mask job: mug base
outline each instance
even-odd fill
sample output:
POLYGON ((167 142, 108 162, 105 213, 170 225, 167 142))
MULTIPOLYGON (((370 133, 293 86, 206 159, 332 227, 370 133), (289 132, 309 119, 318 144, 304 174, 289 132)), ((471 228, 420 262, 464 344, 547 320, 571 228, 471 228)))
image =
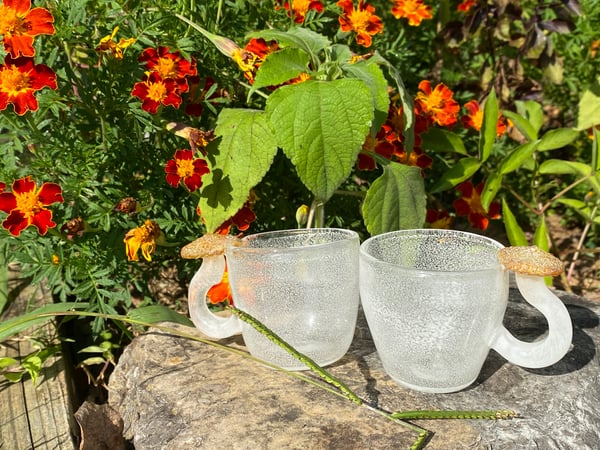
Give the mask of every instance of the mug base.
POLYGON ((476 377, 470 381, 464 384, 457 386, 427 386, 415 385, 396 378, 390 376, 390 378, 398 384, 409 389, 421 392, 430 393, 451 393, 460 391, 466 388, 475 382, 476 377))

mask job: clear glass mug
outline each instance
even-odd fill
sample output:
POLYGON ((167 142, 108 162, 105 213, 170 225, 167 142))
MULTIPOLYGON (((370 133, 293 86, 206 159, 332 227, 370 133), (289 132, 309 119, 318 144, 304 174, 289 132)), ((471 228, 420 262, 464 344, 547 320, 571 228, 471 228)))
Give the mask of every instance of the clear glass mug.
POLYGON ((530 343, 517 340, 502 324, 508 300, 509 274, 496 258, 503 245, 491 239, 466 232, 446 230, 404 230, 374 236, 365 241, 360 248, 360 287, 361 301, 377 351, 387 374, 399 384, 420 391, 441 393, 461 390, 475 381, 490 350, 493 349, 510 362, 523 367, 536 368, 549 366, 560 360, 569 350, 572 337, 572 323, 565 306, 544 284, 543 278, 516 274, 517 285, 525 299, 544 315, 549 325, 549 333, 544 339, 530 343))
POLYGON ((329 228, 287 230, 254 234, 227 244, 225 256, 206 257, 190 284, 188 294, 190 316, 196 327, 212 338, 225 338, 241 332, 247 348, 253 356, 288 370, 305 370, 306 366, 246 323, 234 316, 223 317, 213 314, 207 307, 206 292, 221 280, 226 260, 234 306, 256 318, 300 352, 308 356, 323 367, 338 360, 347 352, 354 334, 359 303, 358 262, 359 237, 354 231, 329 228))

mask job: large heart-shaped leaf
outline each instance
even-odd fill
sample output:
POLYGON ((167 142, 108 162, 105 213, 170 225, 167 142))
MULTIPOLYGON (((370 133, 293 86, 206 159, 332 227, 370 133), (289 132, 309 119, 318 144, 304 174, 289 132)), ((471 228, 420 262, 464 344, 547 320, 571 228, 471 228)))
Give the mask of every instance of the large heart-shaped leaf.
POLYGON ((266 119, 263 111, 240 109, 225 109, 220 112, 215 133, 221 138, 216 152, 213 156, 212 182, 203 188, 199 206, 208 232, 213 232, 241 208, 247 199, 250 189, 260 182, 270 167, 277 152, 276 141, 269 123, 266 119))
POLYGON ((331 81, 316 81, 310 80, 302 83, 280 87, 268 98, 265 112, 273 126, 277 142, 294 165, 301 180, 317 199, 325 201, 329 199, 336 189, 349 175, 373 120, 374 108, 369 87, 361 80, 348 78, 331 81))
POLYGON ((422 227, 425 221, 426 209, 426 196, 421 171, 418 167, 408 166, 392 162, 385 166, 383 173, 371 186, 368 191, 362 208, 365 224, 369 232, 373 235, 395 230, 403 229, 418 228, 422 227))

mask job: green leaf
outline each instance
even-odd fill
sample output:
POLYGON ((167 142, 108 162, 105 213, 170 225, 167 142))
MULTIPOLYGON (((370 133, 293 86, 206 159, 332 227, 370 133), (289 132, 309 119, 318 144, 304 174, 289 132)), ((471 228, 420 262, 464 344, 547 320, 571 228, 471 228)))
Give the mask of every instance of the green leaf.
POLYGON ((287 31, 281 31, 273 29, 258 31, 249 34, 247 38, 256 38, 261 37, 266 40, 276 40, 281 47, 295 47, 301 49, 306 53, 310 55, 311 59, 316 58, 316 55, 331 43, 326 37, 307 28, 301 27, 294 27, 287 31))
POLYGON ((579 102, 577 129, 580 130, 586 130, 600 124, 600 76, 588 90, 584 92, 579 102))
POLYGON ((266 112, 272 124, 279 145, 294 165, 301 180, 317 199, 324 201, 328 200, 337 188, 349 175, 373 120, 373 104, 369 88, 362 80, 348 78, 331 81, 318 81, 310 80, 302 83, 280 87, 267 99, 266 112))
POLYGON ((480 168, 481 164, 478 158, 471 157, 467 157, 461 159, 452 167, 446 172, 441 177, 431 190, 431 193, 438 193, 449 189, 470 178, 480 168))
POLYGON ((212 177, 211 183, 203 187, 199 205, 208 232, 213 232, 240 209, 246 201, 250 190, 260 182, 270 167, 277 152, 277 146, 273 132, 263 111, 242 109, 223 109, 219 115, 215 131, 216 135, 221 137, 217 150, 214 156, 213 166, 211 174, 204 177, 212 177))
POLYGON ((370 88, 375 115, 372 127, 374 133, 376 133, 386 120, 388 115, 390 99, 387 91, 388 83, 383 73, 378 65, 370 60, 360 60, 355 63, 342 65, 343 71, 350 76, 362 80, 370 88))
POLYGON ((578 199, 566 198, 558 198, 556 201, 570 208, 575 212, 582 216, 587 222, 592 222, 600 224, 600 214, 597 214, 592 218, 593 209, 590 204, 578 199))
POLYGON ((0 342, 5 340, 34 325, 42 324, 52 319, 56 313, 63 313, 79 309, 85 309, 89 307, 88 303, 72 303, 61 303, 45 305, 28 313, 0 322, 0 342))
POLYGON ((540 141, 536 140, 534 141, 528 142, 519 146, 507 155, 500 165, 499 172, 504 175, 512 172, 522 167, 525 162, 529 160, 537 148, 540 141))
POLYGON ((384 167, 382 175, 373 182, 366 195, 362 208, 364 220, 368 231, 373 235, 400 229, 421 228, 425 222, 426 208, 426 196, 420 168, 392 162, 384 167))
POLYGON ((274 86, 279 85, 296 77, 300 74, 308 70, 309 57, 307 53, 299 49, 293 48, 285 48, 268 55, 257 71, 252 90, 259 89, 266 86, 274 86))
POLYGON ((551 130, 544 134, 541 139, 538 147, 538 151, 546 151, 550 150, 559 149, 569 144, 575 140, 579 134, 579 131, 571 128, 561 128, 557 129, 551 130))
POLYGON ((498 118, 498 106, 495 92, 492 88, 485 102, 483 119, 480 133, 479 146, 479 156, 482 163, 488 159, 491 153, 496 137, 498 118))
POLYGON ((541 104, 535 101, 527 100, 524 104, 527 115, 528 121, 533 127, 537 136, 544 122, 544 113, 541 104))
POLYGON ((519 225, 514 215, 510 209, 505 199, 502 199, 502 212, 503 220, 510 245, 515 246, 528 246, 528 241, 523 230, 519 225))
POLYGON ((548 231, 546 222, 545 218, 542 214, 540 217, 540 222, 537 227, 535 233, 534 232, 533 244, 537 246, 544 251, 548 251, 550 247, 548 237, 548 231))
POLYGON ((3 369, 12 365, 20 364, 19 363, 19 361, 13 358, 9 357, 2 357, 4 358, 0 358, 0 369, 3 369))
POLYGON ((502 174, 499 172, 493 172, 487 179, 483 188, 481 196, 481 202, 483 207, 486 212, 488 212, 490 204, 491 204, 500 188, 502 183, 502 174))
POLYGON ((502 114, 506 117, 512 121, 515 126, 523 135, 528 141, 537 141, 537 132, 534 126, 526 119, 520 115, 511 111, 503 110, 502 114))
POLYGON ((540 174, 551 174, 556 175, 565 174, 586 177, 591 186, 596 193, 600 194, 600 179, 593 171, 591 166, 587 164, 574 161, 568 161, 557 159, 550 159, 542 163, 538 169, 540 174))
POLYGON ((192 327, 194 326, 190 319, 186 316, 179 313, 163 305, 152 305, 133 309, 128 312, 127 316, 132 319, 147 323, 168 322, 173 322, 192 327))
POLYGON ((426 132, 421 135, 421 148, 438 152, 453 152, 467 156, 468 154, 462 139, 456 134, 450 131, 438 128, 431 128, 426 132))
POLYGON ((395 86, 400 96, 404 118, 404 128, 403 132, 404 138, 404 147, 407 152, 411 152, 414 145, 414 127, 415 123, 414 104, 411 94, 409 93, 404 84, 400 73, 397 68, 379 55, 376 54, 385 64, 388 70, 390 76, 395 83, 395 86))

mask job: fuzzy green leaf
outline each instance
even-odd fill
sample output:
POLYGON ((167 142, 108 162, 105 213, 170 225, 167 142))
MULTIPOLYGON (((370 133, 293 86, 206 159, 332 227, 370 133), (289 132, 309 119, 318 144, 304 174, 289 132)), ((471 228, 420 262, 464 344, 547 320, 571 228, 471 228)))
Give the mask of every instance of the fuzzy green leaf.
POLYGON ((579 130, 586 130, 600 124, 600 76, 591 87, 591 88, 584 92, 579 102, 579 106, 577 128, 579 130))
POLYGON ((213 166, 209 175, 205 175, 205 180, 212 178, 211 182, 203 187, 199 205, 208 232, 213 232, 240 209, 247 199, 250 190, 259 183, 267 172, 277 152, 277 147, 272 130, 262 111, 241 109, 223 109, 219 115, 215 134, 221 138, 218 148, 213 156, 213 166))
POLYGON ((329 199, 336 189, 349 175, 373 120, 374 111, 371 93, 368 86, 361 80, 347 78, 330 81, 315 81, 311 80, 298 84, 279 87, 267 100, 266 113, 273 126, 278 144, 294 165, 301 180, 317 199, 325 201, 329 199))
POLYGON ((470 157, 460 159, 452 168, 445 172, 431 190, 431 193, 438 193, 449 189, 468 179, 480 168, 481 164, 478 158, 470 157))
POLYGON ((488 159, 491 153, 496 136, 498 117, 498 106, 495 92, 492 88, 485 102, 484 109, 484 114, 480 133, 479 146, 479 156, 482 163, 488 159))
POLYGON ((273 29, 259 31, 248 34, 249 38, 255 37, 256 38, 261 37, 267 41, 276 40, 279 45, 283 47, 289 46, 301 49, 312 57, 317 55, 321 50, 330 45, 330 41, 322 35, 309 29, 302 27, 294 27, 287 31, 281 31, 273 29))
POLYGON ((292 48, 286 48, 279 51, 269 54, 259 68, 256 75, 252 89, 260 89, 261 87, 278 85, 297 77, 300 73, 308 71, 309 55, 300 49, 292 48))
POLYGON ((408 166, 392 162, 384 167, 383 174, 373 182, 367 193, 362 208, 364 220, 368 231, 373 235, 400 229, 421 228, 425 222, 426 206, 426 196, 420 168, 408 166))

